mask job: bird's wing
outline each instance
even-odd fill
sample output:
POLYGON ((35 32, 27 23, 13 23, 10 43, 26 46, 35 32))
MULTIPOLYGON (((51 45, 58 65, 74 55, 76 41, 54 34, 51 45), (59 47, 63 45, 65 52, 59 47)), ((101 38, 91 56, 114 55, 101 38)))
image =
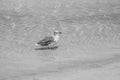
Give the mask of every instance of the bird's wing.
POLYGON ((54 41, 53 37, 45 37, 44 39, 39 42, 43 42, 54 41))
POLYGON ((55 40, 51 37, 45 37, 45 38, 38 42, 37 44, 48 44, 54 41, 55 40))

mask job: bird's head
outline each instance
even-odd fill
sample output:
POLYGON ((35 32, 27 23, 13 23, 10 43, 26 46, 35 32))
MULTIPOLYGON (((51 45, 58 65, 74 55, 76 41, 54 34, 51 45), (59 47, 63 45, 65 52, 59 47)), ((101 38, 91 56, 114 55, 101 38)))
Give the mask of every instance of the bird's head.
POLYGON ((61 34, 63 33, 59 31, 55 31, 53 35, 54 39, 54 41, 58 41, 59 39, 59 34, 61 34))
POLYGON ((56 31, 55 30, 54 35, 58 35, 63 33, 59 31, 56 31))

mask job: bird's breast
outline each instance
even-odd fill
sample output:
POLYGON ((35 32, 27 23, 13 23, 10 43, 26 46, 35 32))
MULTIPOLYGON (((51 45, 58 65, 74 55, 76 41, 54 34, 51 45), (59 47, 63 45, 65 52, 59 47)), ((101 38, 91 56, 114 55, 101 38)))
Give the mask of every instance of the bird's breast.
POLYGON ((54 41, 58 41, 59 40, 59 36, 54 36, 54 41))

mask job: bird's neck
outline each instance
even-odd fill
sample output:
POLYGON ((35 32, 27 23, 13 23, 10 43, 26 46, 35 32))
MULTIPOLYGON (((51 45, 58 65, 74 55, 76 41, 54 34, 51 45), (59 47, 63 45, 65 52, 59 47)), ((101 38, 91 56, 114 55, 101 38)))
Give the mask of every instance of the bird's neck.
POLYGON ((54 40, 57 41, 59 40, 59 35, 53 35, 54 40))

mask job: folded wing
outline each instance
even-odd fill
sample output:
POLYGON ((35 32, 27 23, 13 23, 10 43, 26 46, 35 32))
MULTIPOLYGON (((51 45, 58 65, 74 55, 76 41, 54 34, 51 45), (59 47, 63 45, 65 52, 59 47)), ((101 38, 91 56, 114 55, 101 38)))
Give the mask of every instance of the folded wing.
POLYGON ((54 38, 52 37, 45 37, 45 38, 37 43, 38 44, 42 46, 47 46, 54 42, 54 38))

